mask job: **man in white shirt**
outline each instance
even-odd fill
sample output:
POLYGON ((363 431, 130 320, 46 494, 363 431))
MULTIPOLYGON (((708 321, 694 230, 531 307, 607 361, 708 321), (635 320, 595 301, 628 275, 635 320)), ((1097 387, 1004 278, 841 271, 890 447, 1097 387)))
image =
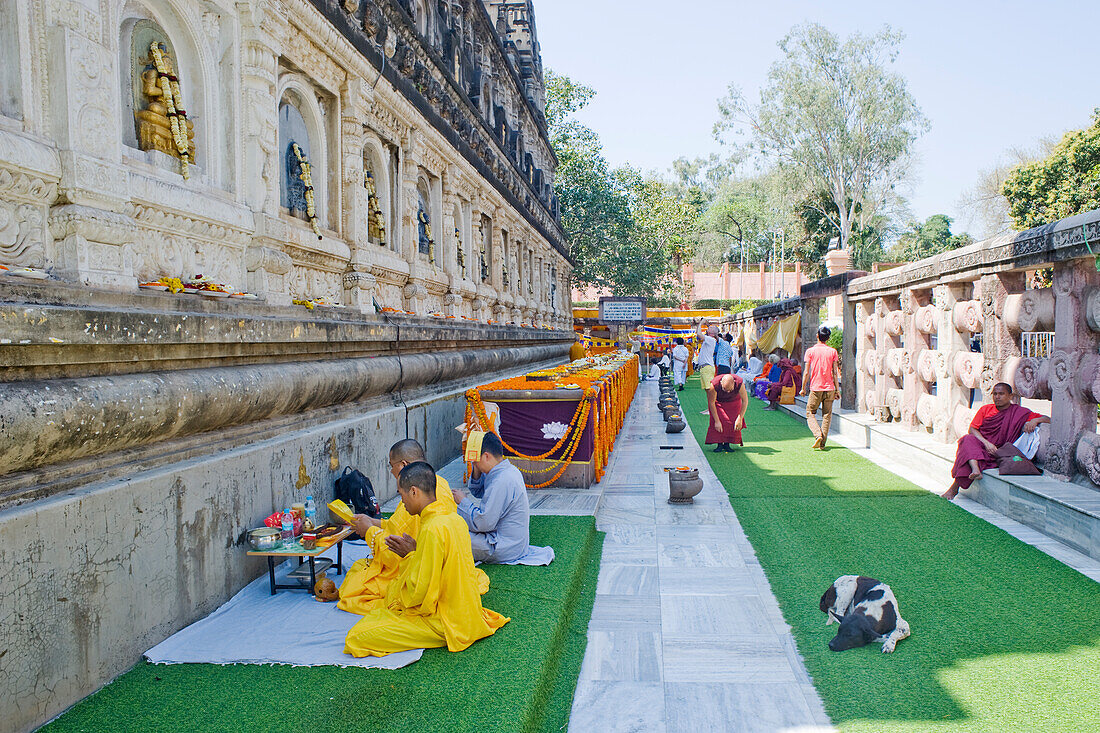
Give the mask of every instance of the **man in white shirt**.
POLYGON ((716 325, 707 326, 707 320, 701 320, 697 330, 697 339, 700 345, 696 355, 696 359, 700 376, 700 385, 704 391, 711 387, 711 383, 715 375, 715 353, 717 344, 718 330, 716 325))
POLYGON ((686 379, 687 370, 690 353, 688 349, 684 344, 684 339, 678 336, 675 340, 676 346, 671 350, 674 382, 678 391, 683 391, 684 386, 686 379))

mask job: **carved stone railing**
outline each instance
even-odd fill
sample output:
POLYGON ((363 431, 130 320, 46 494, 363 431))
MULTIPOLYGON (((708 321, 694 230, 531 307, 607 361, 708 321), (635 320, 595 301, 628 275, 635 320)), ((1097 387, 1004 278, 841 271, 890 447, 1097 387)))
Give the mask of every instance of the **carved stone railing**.
POLYGON ((845 349, 854 351, 858 367, 855 395, 843 404, 884 421, 897 421, 910 430, 929 430, 939 441, 950 442, 964 434, 975 408, 987 399, 994 384, 1006 381, 1024 398, 1050 401, 1051 429, 1043 453, 1048 474, 1067 480, 1080 472, 1100 484, 1100 439, 1097 435, 1097 403, 1100 398, 1100 264, 1091 247, 1100 240, 1100 211, 1094 211, 1014 235, 995 238, 847 283, 846 316, 857 328, 845 331, 845 349), (1024 355, 1020 346, 1025 334, 1043 333, 1048 355, 1024 355), (1028 287, 1026 273, 1047 268, 1053 269, 1053 287, 1028 287))

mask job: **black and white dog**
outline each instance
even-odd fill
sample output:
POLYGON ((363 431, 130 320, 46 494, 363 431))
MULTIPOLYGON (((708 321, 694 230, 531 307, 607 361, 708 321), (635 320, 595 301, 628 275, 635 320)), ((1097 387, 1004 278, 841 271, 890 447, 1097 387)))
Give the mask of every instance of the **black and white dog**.
POLYGON ((893 652, 897 642, 911 635, 909 624, 901 618, 897 601, 890 587, 880 581, 864 576, 847 575, 838 577, 820 599, 820 610, 828 615, 826 626, 836 621, 841 624, 837 634, 829 643, 829 648, 834 651, 840 651, 864 645, 873 641, 882 641, 882 653, 893 652))

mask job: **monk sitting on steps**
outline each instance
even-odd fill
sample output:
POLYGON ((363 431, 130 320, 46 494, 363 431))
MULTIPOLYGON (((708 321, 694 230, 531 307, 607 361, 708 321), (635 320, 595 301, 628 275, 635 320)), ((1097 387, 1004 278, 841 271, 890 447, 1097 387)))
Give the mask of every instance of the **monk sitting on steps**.
POLYGON ((472 556, 468 530, 463 519, 437 500, 436 475, 429 463, 418 461, 405 466, 399 474, 398 489, 402 504, 410 515, 420 517, 419 533, 416 540, 407 534, 386 536, 385 542, 390 551, 403 558, 398 576, 390 583, 382 603, 367 613, 347 634, 344 652, 357 657, 378 656, 414 649, 446 646, 452 652, 462 651, 478 640, 493 634, 511 619, 483 608, 472 556))
MULTIPOLYGON (((390 535, 400 536, 406 534, 415 540, 418 536, 420 517, 410 513, 402 502, 388 519, 375 519, 362 515, 354 515, 357 532, 372 546, 373 554, 371 560, 357 560, 349 569, 339 590, 338 608, 362 616, 376 606, 386 595, 389 584, 399 573, 402 558, 387 547, 385 538, 390 535)), ((392 445, 388 455, 390 471, 396 479, 404 467, 418 461, 426 461, 423 449, 415 439, 404 439, 392 445)), ((444 512, 454 513, 457 508, 447 481, 437 476, 437 500, 444 512)), ((480 592, 485 593, 489 586, 489 580, 482 570, 476 570, 480 592)))
POLYGON ((1023 432, 1033 432, 1041 423, 1050 423, 1050 418, 1031 411, 1012 402, 1013 394, 1012 388, 1007 383, 998 383, 993 387, 991 395, 993 404, 980 406, 970 425, 969 433, 959 440, 955 462, 952 469, 953 483, 942 496, 948 499, 954 499, 960 489, 965 490, 976 480, 981 478, 983 470, 995 467, 997 463, 994 456, 999 448, 1018 440, 1023 432))

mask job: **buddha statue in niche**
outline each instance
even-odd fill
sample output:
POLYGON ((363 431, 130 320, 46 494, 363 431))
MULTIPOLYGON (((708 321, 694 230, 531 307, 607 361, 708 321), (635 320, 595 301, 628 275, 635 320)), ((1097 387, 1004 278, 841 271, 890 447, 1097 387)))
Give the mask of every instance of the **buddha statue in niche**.
MULTIPOLYGON (((137 122, 138 142, 140 150, 156 150, 179 159, 180 155, 173 140, 167 105, 163 99, 163 92, 158 81, 158 74, 150 55, 138 60, 145 66, 140 74, 142 93, 146 100, 146 108, 134 113, 137 122)), ((188 118, 185 122, 192 161, 194 158, 194 123, 188 118)), ((162 56, 170 74, 175 74, 172 59, 162 44, 162 56)))

